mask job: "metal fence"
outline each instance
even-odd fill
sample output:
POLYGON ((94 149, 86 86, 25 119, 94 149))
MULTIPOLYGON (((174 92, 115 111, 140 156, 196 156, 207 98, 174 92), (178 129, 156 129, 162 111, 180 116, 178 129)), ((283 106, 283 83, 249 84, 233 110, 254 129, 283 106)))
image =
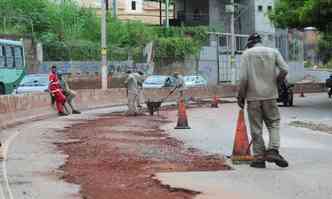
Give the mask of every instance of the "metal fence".
MULTIPOLYGON (((215 42, 212 42, 215 47, 218 54, 216 57, 216 61, 218 64, 219 82, 235 82, 239 80, 239 72, 241 55, 246 48, 247 38, 248 40, 249 35, 235 34, 236 47, 235 48, 235 56, 233 59, 231 55, 232 50, 231 45, 231 37, 232 37, 230 33, 218 33, 210 32, 211 38, 215 42), (232 66, 232 62, 234 63, 232 66)), ((277 48, 283 56, 285 60, 292 64, 297 66, 297 68, 301 68, 303 64, 303 57, 304 53, 303 46, 303 37, 301 33, 297 31, 278 31, 274 34, 261 34, 264 45, 270 47, 277 48)))

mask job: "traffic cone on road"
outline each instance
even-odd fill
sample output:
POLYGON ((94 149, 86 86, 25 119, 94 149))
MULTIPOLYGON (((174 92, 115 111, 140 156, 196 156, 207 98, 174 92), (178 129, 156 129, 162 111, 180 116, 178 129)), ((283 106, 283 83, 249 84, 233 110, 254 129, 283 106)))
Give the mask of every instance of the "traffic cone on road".
POLYGON ((212 108, 218 108, 219 100, 217 96, 215 95, 213 98, 211 105, 212 108))
POLYGON ((186 111, 186 109, 183 97, 181 97, 180 101, 179 99, 178 110, 178 116, 177 127, 176 125, 175 129, 190 129, 189 124, 188 126, 188 121, 186 111))
POLYGON ((251 154, 250 149, 249 138, 248 140, 247 130, 245 122, 244 113, 243 109, 241 109, 239 113, 236 130, 234 143, 233 148, 233 153, 231 157, 232 161, 235 163, 241 163, 250 161, 254 159, 252 155, 251 154))

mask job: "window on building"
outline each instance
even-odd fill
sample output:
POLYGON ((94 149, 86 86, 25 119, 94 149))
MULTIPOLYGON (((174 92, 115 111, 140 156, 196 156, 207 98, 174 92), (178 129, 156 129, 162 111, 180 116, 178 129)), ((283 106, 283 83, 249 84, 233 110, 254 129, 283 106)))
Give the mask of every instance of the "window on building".
POLYGON ((263 6, 261 5, 258 6, 258 11, 261 12, 263 11, 263 6))
POLYGON ((5 67, 5 55, 3 46, 0 46, 0 68, 1 68, 5 67))
POLYGON ((132 1, 131 4, 131 10, 136 10, 136 5, 137 7, 136 2, 137 1, 132 1))
POLYGON ((198 21, 202 18, 201 17, 200 11, 197 7, 194 11, 193 19, 196 21, 198 21))
POLYGON ((272 11, 272 6, 270 5, 266 8, 268 8, 268 11, 272 11))

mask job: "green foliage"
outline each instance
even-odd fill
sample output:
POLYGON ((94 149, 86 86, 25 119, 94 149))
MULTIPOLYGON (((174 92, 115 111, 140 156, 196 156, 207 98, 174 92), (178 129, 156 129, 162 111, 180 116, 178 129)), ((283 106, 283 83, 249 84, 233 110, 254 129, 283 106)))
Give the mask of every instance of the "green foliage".
POLYGON ((327 65, 326 63, 325 68, 332 69, 332 57, 328 63, 327 61, 327 65))
POLYGON ((201 46, 205 44, 208 40, 208 31, 207 27, 199 26, 194 27, 173 27, 166 29, 160 28, 156 30, 158 39, 156 39, 155 46, 155 54, 154 58, 157 63, 165 62, 178 61, 184 60, 188 56, 198 56, 201 46))
POLYGON ((318 51, 323 62, 326 63, 331 59, 332 55, 332 0, 280 0, 276 5, 274 10, 270 14, 270 19, 279 27, 283 28, 287 27, 294 28, 302 28, 312 26, 317 28, 321 32, 322 36, 319 43, 319 47, 318 51))
POLYGON ((324 33, 326 34, 322 34, 319 40, 318 47, 318 52, 323 63, 328 63, 331 59, 332 61, 332 33, 324 33))
POLYGON ((167 60, 178 61, 182 60, 188 55, 194 55, 199 52, 199 45, 194 40, 190 38, 180 37, 167 37, 165 38, 161 38, 156 41, 155 52, 155 61, 159 62, 163 60, 167 60))
POLYGON ((305 61, 304 62, 304 67, 307 68, 312 68, 313 65, 315 65, 310 62, 312 61, 307 60, 305 61))
POLYGON ((316 27, 319 31, 325 32, 332 31, 332 0, 279 0, 276 4, 274 11, 270 13, 270 17, 273 22, 279 27, 287 27, 296 28, 312 26, 316 27))
MULTIPOLYGON (((33 35, 35 38, 43 43, 45 60, 52 60, 56 61, 67 60, 95 60, 100 58, 100 22, 101 20, 94 9, 78 7, 76 0, 68 0, 55 3, 53 0, 0 0, 0 18, 5 20, 0 20, 2 32, 33 35)), ((207 27, 177 27, 166 29, 162 27, 149 26, 137 21, 123 22, 108 16, 107 23, 107 40, 109 48, 109 57, 113 60, 126 60, 130 56, 136 61, 142 61, 143 49, 147 43, 154 41, 156 45, 155 48, 155 59, 158 60, 166 59, 183 60, 186 56, 197 55, 201 46, 208 40, 207 27)))

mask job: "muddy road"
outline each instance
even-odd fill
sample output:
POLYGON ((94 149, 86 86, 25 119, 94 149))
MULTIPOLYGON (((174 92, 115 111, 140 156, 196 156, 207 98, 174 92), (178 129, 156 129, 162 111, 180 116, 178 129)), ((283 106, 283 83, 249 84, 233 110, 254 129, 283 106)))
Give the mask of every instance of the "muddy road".
POLYGON ((69 127, 62 131, 68 141, 64 143, 56 143, 59 149, 68 156, 66 163, 61 168, 64 172, 63 178, 67 182, 76 184, 81 186, 80 195, 85 199, 170 199, 187 199, 192 198, 200 193, 182 189, 173 189, 167 186, 163 186, 154 177, 155 173, 165 172, 210 171, 224 170, 229 169, 225 164, 222 156, 218 155, 211 155, 192 148, 186 148, 182 142, 170 137, 167 133, 161 130, 161 126, 170 122, 167 118, 170 116, 168 112, 163 111, 157 116, 124 117, 121 113, 117 113, 105 115, 98 119, 90 121, 82 121, 69 127))

